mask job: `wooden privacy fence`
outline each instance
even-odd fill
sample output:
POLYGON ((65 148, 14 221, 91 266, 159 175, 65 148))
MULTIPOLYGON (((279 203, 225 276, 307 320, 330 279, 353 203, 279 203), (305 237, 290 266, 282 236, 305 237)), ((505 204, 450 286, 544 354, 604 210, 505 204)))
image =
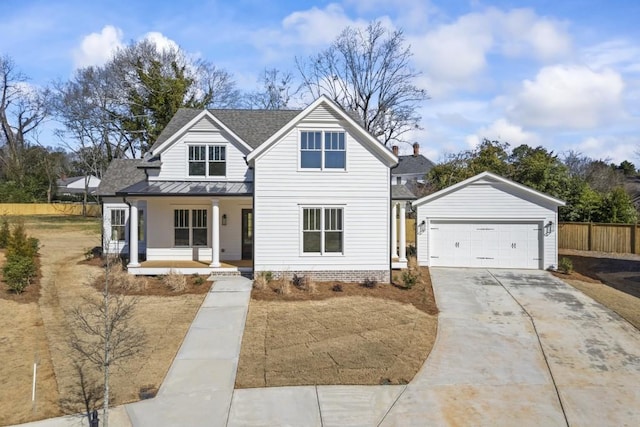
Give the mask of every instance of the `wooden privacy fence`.
POLYGON ((577 250, 611 252, 620 253, 640 253, 640 226, 636 224, 581 223, 571 222, 559 222, 558 239, 558 244, 560 249, 573 249, 577 250))
MULTIPOLYGON (((44 203, 0 203, 0 215, 78 215, 82 215, 83 211, 83 207, 81 203, 54 203, 50 204, 44 203)), ((87 216, 98 217, 102 214, 100 205, 94 204, 86 204, 87 216)))

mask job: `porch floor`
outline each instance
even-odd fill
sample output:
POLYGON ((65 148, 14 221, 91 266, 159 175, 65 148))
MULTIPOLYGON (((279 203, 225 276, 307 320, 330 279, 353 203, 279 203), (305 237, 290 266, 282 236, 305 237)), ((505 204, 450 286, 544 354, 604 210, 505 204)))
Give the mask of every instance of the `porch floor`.
POLYGON ((162 275, 167 274, 173 271, 182 274, 188 275, 193 274, 210 275, 236 275, 252 273, 252 260, 235 260, 221 261, 220 267, 210 267, 210 263, 205 261, 183 260, 155 260, 153 261, 142 261, 138 267, 128 267, 128 273, 136 275, 162 275))

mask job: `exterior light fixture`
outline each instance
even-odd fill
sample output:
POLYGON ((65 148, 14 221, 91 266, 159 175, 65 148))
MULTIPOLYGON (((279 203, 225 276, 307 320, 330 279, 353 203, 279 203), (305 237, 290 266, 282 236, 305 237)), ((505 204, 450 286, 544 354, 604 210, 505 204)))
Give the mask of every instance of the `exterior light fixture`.
POLYGON ((418 230, 419 234, 423 234, 426 230, 426 222, 427 221, 423 220, 419 223, 418 230))
POLYGON ((554 227, 553 229, 554 224, 553 221, 549 221, 544 227, 545 235, 550 235, 553 231, 554 227))
POLYGON ((227 225, 227 215, 225 214, 223 214, 221 220, 222 225, 225 226, 227 225))

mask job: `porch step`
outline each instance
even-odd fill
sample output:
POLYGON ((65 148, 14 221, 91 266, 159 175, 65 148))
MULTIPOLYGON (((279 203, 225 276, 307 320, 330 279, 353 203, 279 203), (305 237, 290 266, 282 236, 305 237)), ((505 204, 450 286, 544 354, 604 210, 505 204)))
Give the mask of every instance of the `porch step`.
POLYGON ((238 270, 234 270, 236 271, 213 272, 207 279, 209 281, 213 281, 217 279, 217 278, 226 277, 239 277, 243 274, 238 270))

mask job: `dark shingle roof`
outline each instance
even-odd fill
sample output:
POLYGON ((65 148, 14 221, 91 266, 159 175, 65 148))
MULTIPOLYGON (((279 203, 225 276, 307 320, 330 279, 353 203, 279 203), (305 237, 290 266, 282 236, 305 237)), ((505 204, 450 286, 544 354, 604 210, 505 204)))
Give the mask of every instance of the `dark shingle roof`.
MULTIPOLYGON (((251 147, 256 148, 299 114, 303 110, 257 110, 235 109, 210 109, 209 111, 233 132, 251 147)), ((177 132, 203 111, 198 109, 180 108, 167 125, 151 148, 151 152, 177 132)))
POLYGON ((298 115, 302 110, 210 110, 211 113, 220 120, 231 130, 254 149, 264 142, 298 115))
POLYGON ((392 200, 414 200, 418 198, 405 186, 401 184, 402 185, 391 185, 391 196, 392 200))
POLYGON ((139 159, 113 159, 109 165, 98 188, 97 195, 104 196, 114 195, 117 191, 146 179, 146 175, 143 169, 137 167, 143 161, 139 159))
POLYGON ((425 174, 436 165, 433 162, 420 154, 416 156, 412 155, 399 156, 399 162, 397 167, 392 170, 392 175, 411 174, 416 174, 420 173, 425 174))

